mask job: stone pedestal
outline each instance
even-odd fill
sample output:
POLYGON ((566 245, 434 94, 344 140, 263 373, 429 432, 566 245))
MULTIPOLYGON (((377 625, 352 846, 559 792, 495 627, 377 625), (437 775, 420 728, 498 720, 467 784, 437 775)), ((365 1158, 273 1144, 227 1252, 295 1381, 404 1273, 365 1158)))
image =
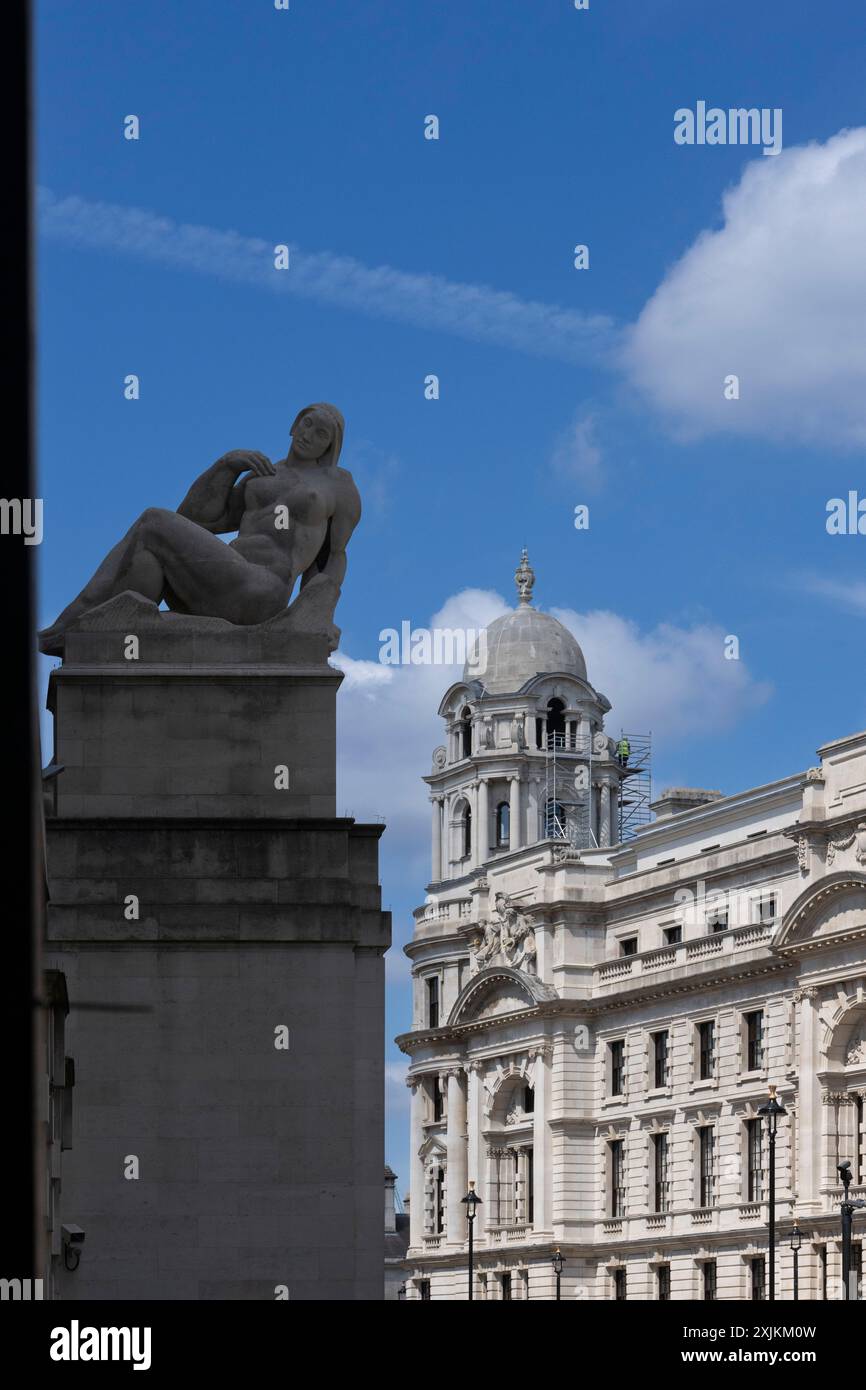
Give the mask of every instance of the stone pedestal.
POLYGON ((60 1271, 63 1299, 381 1299, 383 1295, 384 952, 390 942, 390 919, 380 908, 378 841, 382 828, 335 818, 335 696, 342 675, 328 665, 326 640, 281 630, 278 622, 249 630, 192 619, 160 619, 140 629, 122 613, 123 622, 69 633, 63 665, 52 673, 49 700, 55 716, 55 777, 47 820, 49 888, 47 966, 64 971, 71 1001, 67 1048, 75 1061, 73 1148, 64 1156, 62 1219, 86 1229, 84 1252, 76 1272, 60 1271), (131 636, 138 638, 138 658, 127 659, 131 636))

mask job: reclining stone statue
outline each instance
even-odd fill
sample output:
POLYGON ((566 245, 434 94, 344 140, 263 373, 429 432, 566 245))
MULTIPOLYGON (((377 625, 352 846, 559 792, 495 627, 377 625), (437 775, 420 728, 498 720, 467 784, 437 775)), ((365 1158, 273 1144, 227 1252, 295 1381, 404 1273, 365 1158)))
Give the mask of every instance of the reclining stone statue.
POLYGON ((237 449, 222 456, 195 481, 177 511, 148 507, 110 552, 80 594, 39 637, 40 651, 62 656, 66 631, 95 609, 125 593, 150 602, 156 611, 163 599, 171 612, 247 626, 262 624, 284 613, 294 630, 327 634, 331 651, 339 638, 332 619, 346 568, 346 547, 361 514, 360 499, 351 474, 337 466, 344 434, 344 417, 335 406, 320 402, 302 409, 291 427, 291 446, 285 459, 273 464, 263 453, 237 449), (227 544, 218 539, 220 534, 237 531, 238 536, 227 544), (301 581, 297 599, 288 607, 297 578, 301 581))

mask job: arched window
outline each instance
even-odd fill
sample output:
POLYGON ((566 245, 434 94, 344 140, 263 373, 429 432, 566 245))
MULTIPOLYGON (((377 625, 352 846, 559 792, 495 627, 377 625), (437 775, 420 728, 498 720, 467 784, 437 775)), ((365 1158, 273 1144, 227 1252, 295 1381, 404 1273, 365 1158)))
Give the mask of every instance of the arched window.
POLYGON ((468 759, 472 754, 472 732, 471 711, 468 706, 461 711, 460 744, 461 756, 468 759))
POLYGON ((548 702, 547 711, 547 725, 548 747, 565 747, 565 735, 564 702, 557 698, 553 698, 548 702))
POLYGON ((498 804, 496 808, 496 844, 498 848, 508 847, 510 840, 510 806, 506 800, 498 804))
POLYGON ((467 803, 463 816, 462 830, 463 844, 463 856, 468 858, 471 854, 472 846, 472 816, 471 809, 467 803))

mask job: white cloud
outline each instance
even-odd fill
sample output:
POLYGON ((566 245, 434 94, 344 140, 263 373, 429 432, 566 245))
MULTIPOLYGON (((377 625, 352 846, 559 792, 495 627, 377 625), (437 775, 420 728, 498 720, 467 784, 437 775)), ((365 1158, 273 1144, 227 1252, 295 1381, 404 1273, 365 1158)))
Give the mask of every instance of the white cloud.
POLYGON ((388 265, 370 267, 347 255, 306 251, 287 241, 283 230, 270 241, 203 226, 176 223, 146 210, 87 200, 78 196, 58 197, 50 189, 38 189, 39 228, 46 237, 90 249, 128 255, 232 282, 244 283, 272 292, 287 293, 388 319, 451 332, 462 338, 513 348, 534 355, 576 364, 593 363, 613 348, 616 330, 611 319, 601 315, 587 315, 485 286, 452 281, 436 274, 404 272, 388 265), (273 269, 274 245, 279 242, 290 245, 290 268, 284 272, 273 269))
POLYGON ((559 476, 567 480, 576 481, 592 489, 597 488, 602 480, 602 467, 603 457, 601 448, 597 441, 597 420, 590 411, 578 415, 567 430, 559 438, 555 446, 552 458, 552 467, 559 476))
MULTIPOLYGON (((787 148, 776 158, 751 157, 738 184, 723 195, 723 226, 702 231, 664 278, 632 327, 623 330, 607 315, 586 315, 557 305, 522 299, 510 292, 387 266, 367 266, 352 257, 291 247, 291 268, 284 273, 273 270, 273 240, 176 222, 148 211, 38 190, 39 225, 44 236, 81 247, 130 256, 272 292, 283 293, 572 364, 600 366, 622 371, 682 438, 725 432, 845 447, 866 444, 866 255, 866 127, 841 131, 826 142, 787 148), (725 377, 739 376, 739 400, 724 399, 725 377)), ((593 415, 584 413, 557 444, 553 460, 559 470, 590 485, 599 479, 602 461, 593 415)))
POLYGON ((655 754, 673 750, 686 734, 701 732, 707 737, 731 726, 770 696, 771 686, 753 680, 743 660, 727 660, 724 655, 725 630, 708 624, 686 628, 664 623, 642 633, 636 623, 612 612, 596 611, 581 615, 569 609, 552 609, 553 614, 576 635, 586 658, 589 678, 612 702, 613 708, 608 718, 608 732, 652 733, 655 754))
POLYGON ((855 446, 866 443, 866 196, 866 128, 842 131, 825 143, 789 148, 776 158, 751 159, 741 179, 723 198, 724 224, 719 230, 705 230, 665 277, 629 334, 622 361, 634 382, 685 438, 721 430, 800 442, 855 446), (740 400, 725 400, 722 382, 730 373, 739 376, 740 400))
POLYGON ((841 608, 861 616, 866 616, 866 581, 858 580, 845 581, 828 579, 817 575, 804 575, 800 581, 800 586, 804 591, 829 600, 841 608))
MULTIPOLYGON (((436 711, 447 688, 463 674, 459 666, 387 666, 337 653, 333 660, 347 673, 338 697, 339 775, 338 812, 346 809, 360 820, 385 815, 388 827, 382 850, 389 866, 388 880, 396 887, 397 876, 419 896, 429 874, 430 810, 421 776, 430 771, 432 749, 442 742, 443 730, 436 711)), ((707 624, 687 628, 665 623, 646 631, 616 613, 601 611, 580 614, 570 609, 552 609, 553 614, 574 633, 586 655, 590 681, 611 699, 610 731, 652 732, 656 752, 679 748, 683 735, 727 729, 768 698, 770 687, 753 679, 745 662, 724 659, 724 629, 707 624)), ((451 596, 428 625, 479 629, 509 609, 503 597, 490 590, 468 589, 451 596)), ((399 630, 402 616, 397 610, 382 622, 399 630)), ((409 924, 395 922, 395 937, 403 941, 409 924)))
MULTIPOLYGON (((433 749, 442 742, 443 729, 436 711, 447 688, 462 676, 462 665, 385 665, 376 660, 356 660, 339 650, 331 660, 346 673, 338 698, 339 781, 338 810, 347 809, 360 820, 386 814, 389 826, 388 849, 392 854, 398 842, 401 855, 414 855, 419 864, 429 859, 430 810, 421 776, 431 771, 433 749)), ((397 606, 381 615, 381 630, 392 628, 399 633, 404 620, 410 621, 413 629, 422 627, 479 631, 508 609, 501 596, 489 590, 467 589, 449 598, 433 617, 406 614, 397 606)))

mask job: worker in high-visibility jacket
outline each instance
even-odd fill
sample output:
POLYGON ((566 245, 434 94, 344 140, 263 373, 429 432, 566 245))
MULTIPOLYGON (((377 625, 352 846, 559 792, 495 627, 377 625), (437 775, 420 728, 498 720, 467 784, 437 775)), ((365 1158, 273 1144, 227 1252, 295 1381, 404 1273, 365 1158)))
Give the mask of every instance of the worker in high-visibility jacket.
POLYGON ((616 745, 617 760, 623 768, 627 766, 630 754, 630 743, 626 736, 622 736, 616 745))

